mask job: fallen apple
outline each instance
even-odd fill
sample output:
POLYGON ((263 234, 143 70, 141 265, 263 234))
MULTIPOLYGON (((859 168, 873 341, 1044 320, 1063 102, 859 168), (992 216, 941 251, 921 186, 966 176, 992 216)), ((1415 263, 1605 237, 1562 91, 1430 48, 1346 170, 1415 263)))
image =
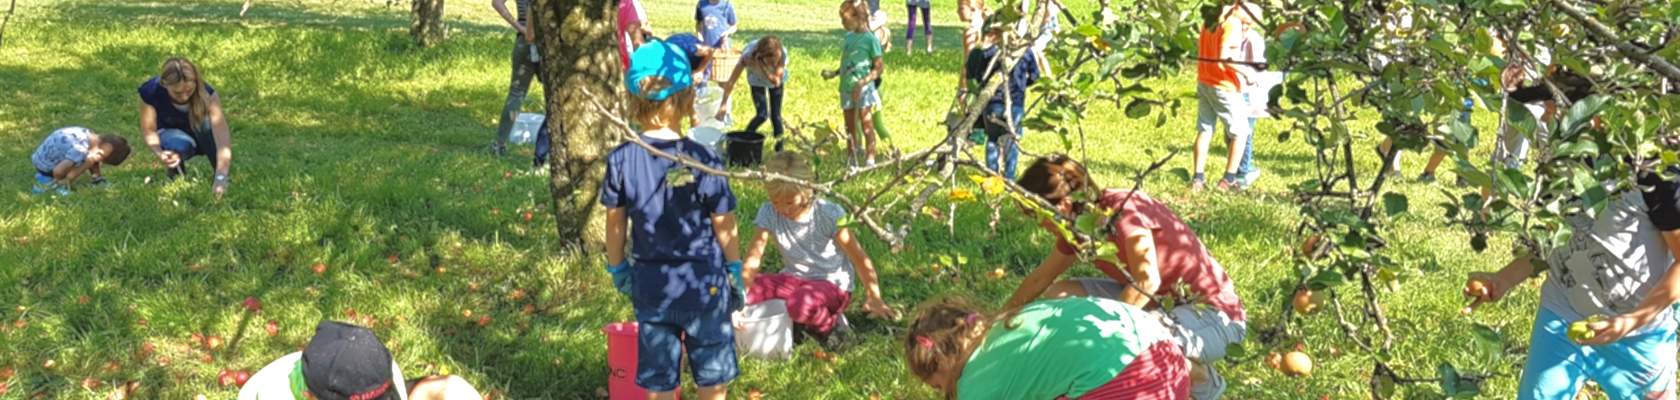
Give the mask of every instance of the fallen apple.
POLYGON ((491 317, 487 316, 480 316, 477 321, 477 325, 482 327, 488 325, 492 321, 491 317))
POLYGON ((473 314, 473 311, 469 309, 464 309, 461 313, 464 318, 471 318, 473 314))
POLYGON ((1280 352, 1272 351, 1268 356, 1266 360, 1267 365, 1274 370, 1281 369, 1283 360, 1283 356, 1280 352))
POLYGON ((11 366, 6 366, 4 367, 0 367, 0 381, 12 379, 15 375, 15 368, 11 366))
POLYGON ((192 341, 200 345, 205 345, 205 337, 201 333, 195 332, 191 333, 190 337, 192 341))
POLYGON ((312 271, 316 274, 324 274, 327 268, 324 263, 317 263, 312 266, 312 271))
POLYGON ((223 343, 223 339, 218 336, 211 335, 206 340, 206 345, 208 348, 213 350, 219 348, 223 343))
POLYGON ((1326 300, 1324 295, 1320 292, 1304 288, 1297 291, 1293 297, 1292 304, 1295 311, 1304 315, 1311 315, 1323 309, 1326 300))
POLYGON ((390 263, 395 263, 399 262, 399 257, 397 254, 393 254, 389 256, 389 259, 390 263))
POLYGON ((1311 358, 1304 353, 1298 351, 1294 351, 1284 355, 1282 364, 1279 370, 1291 377, 1299 377, 1309 375, 1313 367, 1311 358))
POLYGON ((219 386, 225 387, 229 385, 234 383, 234 377, 231 371, 224 369, 218 373, 217 380, 219 386))
POLYGON ((510 172, 505 172, 504 174, 504 178, 510 178, 512 177, 512 173, 510 172))
POLYGON ((204 363, 212 363, 214 359, 213 358, 210 354, 205 354, 201 356, 201 361, 204 363))
POLYGON ((748 398, 751 400, 761 400, 762 394, 760 391, 755 389, 748 392, 748 398))
POLYGON ((514 300, 520 300, 524 298, 526 294, 523 289, 516 289, 510 294, 510 298, 514 300))
POLYGON ((105 367, 106 372, 115 372, 119 370, 121 366, 121 364, 115 361, 110 361, 105 367))
POLYGON ((357 315, 356 311, 350 308, 346 308, 344 312, 347 318, 351 319, 355 319, 357 315))
POLYGON ((248 297, 244 300, 243 304, 246 310, 253 312, 260 312, 262 308, 260 301, 254 297, 248 297))
POLYGON ((235 383, 240 387, 244 387, 247 382, 250 378, 250 374, 245 371, 238 371, 233 376, 235 383))
POLYGON ((3 395, 9 392, 9 384, 8 382, 0 381, 0 395, 3 395))
POLYGON ((47 359, 42 363, 42 368, 47 370, 51 370, 56 367, 56 362, 51 359, 47 359))
POLYGON ((270 320, 265 326, 266 333, 270 336, 277 336, 279 327, 278 322, 270 320))
POLYGON ((147 326, 149 323, 148 319, 144 318, 141 318, 136 321, 137 325, 142 326, 147 326))
POLYGON ((166 357, 160 357, 157 362, 159 366, 168 366, 172 363, 171 362, 170 358, 166 357))
POLYGON ((526 212, 524 213, 523 214, 523 219, 526 223, 527 222, 531 221, 533 216, 531 212, 526 212))
POLYGON ((98 379, 94 377, 85 377, 81 382, 81 386, 89 390, 93 390, 97 389, 102 386, 102 382, 98 379))
POLYGON ((528 315, 532 314, 535 310, 535 309, 534 305, 530 304, 526 304, 522 310, 524 314, 528 315))
POLYGON ((90 302, 90 300, 89 296, 83 295, 78 297, 77 301, 78 305, 85 305, 90 302))
POLYGON ((492 209, 491 214, 494 215, 499 215, 499 209, 492 209))

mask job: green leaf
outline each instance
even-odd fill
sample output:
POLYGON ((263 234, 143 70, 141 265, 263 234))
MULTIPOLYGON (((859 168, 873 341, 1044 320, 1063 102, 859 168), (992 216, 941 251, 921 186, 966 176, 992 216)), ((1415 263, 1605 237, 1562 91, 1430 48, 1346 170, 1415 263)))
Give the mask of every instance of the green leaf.
POLYGON ((1409 201, 1406 195, 1400 193, 1390 192, 1383 195, 1384 204, 1388 215, 1392 217, 1408 212, 1409 208, 1409 201))
POLYGON ((1093 25, 1083 25, 1074 29, 1073 32, 1088 37, 1100 37, 1103 33, 1101 29, 1093 25))
POLYGON ((1077 217, 1075 223, 1075 229, 1080 232, 1088 234, 1094 234, 1097 230, 1097 226, 1100 222, 1099 217, 1096 213, 1086 213, 1077 217))
POLYGON ((1561 145, 1556 150, 1555 157, 1560 158, 1589 157, 1596 157, 1599 153, 1599 149, 1596 143, 1590 140, 1576 140, 1578 141, 1568 142, 1561 145))
POLYGON ((1478 233, 1472 237, 1470 243, 1473 250, 1479 253, 1485 251, 1488 245, 1487 243, 1488 239, 1487 235, 1483 233, 1478 233))
POLYGON ((1347 280, 1344 274, 1334 269, 1325 269, 1320 271, 1306 282, 1312 287, 1317 288, 1333 288, 1345 284, 1347 280))
POLYGON ((1122 77, 1129 79, 1137 79, 1145 75, 1150 71, 1151 65, 1148 63, 1140 63, 1138 64, 1121 70, 1122 77))
POLYGON ((1604 108, 1611 98, 1605 95, 1592 95, 1572 105, 1562 120, 1563 133, 1574 133, 1591 120, 1600 110, 1604 108))
POLYGON ((1249 351, 1243 342, 1238 342, 1234 343, 1227 344, 1226 355, 1227 359, 1233 359, 1240 360, 1249 357, 1249 351))
POLYGON ((1119 65, 1125 58, 1125 54, 1121 52, 1112 52, 1103 61, 1099 70, 1098 75, 1103 76, 1110 76, 1115 67, 1119 65))
MULTIPOLYGON (((1117 265, 1121 263, 1118 257, 1118 246, 1112 242, 1104 240, 1106 241, 1102 241, 1102 245, 1098 247, 1096 255, 1097 260, 1105 261, 1117 265)), ((1169 305, 1167 309, 1171 308, 1169 305)))
POLYGON ((954 267, 956 264, 951 256, 947 255, 939 255, 938 258, 942 265, 954 267))
POLYGON ((1459 375, 1455 368, 1449 363, 1444 362, 1438 366, 1438 372, 1440 375, 1442 393, 1448 396, 1454 396, 1458 391, 1459 375))
POLYGON ((1125 108, 1125 114, 1128 118, 1137 119, 1147 116, 1150 112, 1153 105, 1150 101, 1139 98, 1134 98, 1125 108))
POLYGON ((1503 346, 1503 342, 1502 338, 1497 331, 1485 325, 1479 323, 1475 323, 1472 328, 1475 338, 1485 343, 1494 345, 1503 346))

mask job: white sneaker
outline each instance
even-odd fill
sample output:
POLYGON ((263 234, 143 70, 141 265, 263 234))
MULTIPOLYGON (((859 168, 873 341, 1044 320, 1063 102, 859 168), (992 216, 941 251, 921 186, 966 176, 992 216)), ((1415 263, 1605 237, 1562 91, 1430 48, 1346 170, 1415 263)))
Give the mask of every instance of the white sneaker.
POLYGON ((1255 168, 1246 174, 1242 177, 1245 185, 1252 185, 1262 174, 1261 169, 1255 168))

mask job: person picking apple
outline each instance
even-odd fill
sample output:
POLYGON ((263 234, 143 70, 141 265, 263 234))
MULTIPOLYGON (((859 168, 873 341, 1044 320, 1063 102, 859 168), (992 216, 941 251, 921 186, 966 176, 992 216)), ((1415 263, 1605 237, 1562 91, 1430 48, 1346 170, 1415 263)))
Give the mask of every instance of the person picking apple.
POLYGON ((32 192, 39 194, 54 190, 60 195, 67 195, 69 184, 84 172, 89 174, 94 185, 106 184, 104 177, 100 175, 100 164, 116 166, 123 164, 131 150, 124 137, 111 134, 98 134, 87 128, 73 126, 58 129, 50 134, 31 155, 30 160, 36 171, 36 186, 32 192))
MULTIPOLYGON (((1187 224, 1167 206, 1144 193, 1127 190, 1100 190, 1081 164, 1062 154, 1050 154, 1033 161, 1016 183, 1058 207, 1063 216, 1108 210, 1119 214, 1113 225, 1115 234, 1104 239, 1118 247, 1116 258, 1127 267, 1123 271, 1113 262, 1096 260, 1092 264, 1108 277, 1054 281, 1077 261, 1077 246, 1060 237, 1061 228, 1046 218, 1037 222, 1057 239, 1056 246, 1024 280, 1005 305, 1016 308, 1038 298, 1093 297, 1119 300, 1158 315, 1184 353, 1193 363, 1192 397, 1199 400, 1219 399, 1229 384, 1214 369, 1212 363, 1225 357, 1227 345, 1242 342, 1247 332, 1247 316, 1229 276, 1187 224), (1198 301, 1179 301, 1176 306, 1166 310, 1155 298, 1188 297, 1198 301), (1089 193, 1094 202, 1075 201, 1077 193, 1089 193), (1189 293, 1177 294, 1173 287, 1188 285, 1189 293)), ((1021 207, 1026 216, 1039 219, 1035 211, 1021 207)))
POLYGON ((378 337, 366 327, 324 320, 317 325, 316 332, 303 351, 291 353, 270 363, 244 382, 238 396, 238 400, 478 400, 483 399, 473 386, 458 376, 436 375, 405 381, 400 369, 378 337))
POLYGON ((913 375, 951 399, 1105 399, 1109 400, 1190 399, 1191 384, 1190 364, 1170 333, 1151 314, 1136 306, 1111 299, 1092 297, 1075 297, 1043 300, 996 313, 986 313, 962 297, 945 297, 932 300, 918 309, 904 339, 905 364, 913 375))
MULTIPOLYGON (((754 219, 757 228, 743 260, 742 276, 747 288, 746 303, 753 304, 772 299, 784 299, 795 325, 828 346, 840 342, 849 329, 843 314, 851 300, 854 271, 861 282, 866 298, 864 309, 881 318, 896 320, 901 316, 883 301, 874 264, 851 231, 840 223, 846 212, 842 207, 825 199, 814 197, 812 189, 796 183, 777 180, 764 183, 770 201, 763 203, 754 219), (777 244, 784 266, 780 274, 758 274, 767 243, 773 240, 777 244)), ((797 153, 779 152, 765 162, 764 171, 807 181, 814 181, 816 177, 809 162, 797 153)))
MULTIPOLYGON (((1613 199, 1596 218, 1579 214, 1566 216, 1575 231, 1570 241, 1543 255, 1551 275, 1541 286, 1541 303, 1531 335, 1531 348, 1518 389, 1518 399, 1571 399, 1588 378, 1598 383, 1612 399, 1674 398, 1676 378, 1676 323, 1673 307, 1680 298, 1680 269, 1675 267, 1680 250, 1680 181, 1664 180, 1654 171, 1641 171, 1638 186, 1613 199)), ((1498 301, 1536 272, 1532 254, 1513 260, 1499 271, 1470 273, 1463 293, 1472 299, 1465 314, 1483 304, 1498 301)))

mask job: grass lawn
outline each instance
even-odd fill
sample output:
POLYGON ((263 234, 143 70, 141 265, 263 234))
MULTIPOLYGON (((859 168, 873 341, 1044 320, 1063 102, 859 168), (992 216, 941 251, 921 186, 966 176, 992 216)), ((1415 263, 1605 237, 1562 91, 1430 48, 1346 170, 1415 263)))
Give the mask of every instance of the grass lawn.
MULTIPOLYGON (((0 365, 15 371, 2 398, 102 398, 112 385, 140 380, 149 398, 232 398, 236 389, 217 387, 217 370, 255 370, 304 344, 320 318, 370 320, 409 375, 446 371, 510 398, 596 398, 607 377, 604 324, 632 319, 628 300, 611 289, 599 258, 557 250, 544 175, 530 174, 528 146, 500 159, 486 153, 505 94, 512 33, 484 0, 450 2, 451 39, 433 50, 409 45, 405 4, 392 8, 360 1, 261 1, 241 20, 236 0, 172 2, 21 0, 0 54, 0 159, 9 160, 0 197, 0 258, 0 365), (142 148, 123 167, 106 169, 112 187, 80 190, 67 198, 30 195, 26 159, 45 134, 61 126, 80 125, 139 141, 135 87, 155 74, 164 58, 178 55, 194 59, 224 99, 236 143, 232 190, 219 204, 210 198, 208 164, 194 159, 190 179, 171 183, 142 148), (220 336, 227 344, 214 350, 190 345, 193 334, 220 336), (240 303, 249 295, 263 301, 261 314, 246 313, 240 303), (80 386, 89 376, 106 382, 98 391, 80 386), (280 326, 274 337, 263 332, 268 320, 280 326)), ((1301 139, 1277 144, 1278 122, 1261 122, 1256 159, 1267 174, 1246 194, 1186 193, 1194 108, 1172 115, 1164 129, 1105 108, 1088 115, 1086 161, 1100 183, 1122 187, 1156 155, 1185 150, 1168 170, 1150 177, 1144 187, 1180 212, 1228 269, 1257 329, 1291 324, 1279 348, 1302 343, 1319 364, 1310 378, 1289 379, 1251 359, 1221 365, 1232 399, 1363 398, 1372 355, 1354 352, 1330 315, 1280 322, 1295 276, 1287 254, 1299 216, 1282 192, 1311 173, 1312 155, 1301 139)), ((1431 376, 1440 362, 1493 377, 1483 386, 1491 398, 1512 398, 1539 294, 1528 286, 1471 317, 1457 315, 1464 272, 1503 266, 1507 241, 1497 237, 1485 255, 1472 252, 1463 233, 1444 227, 1436 204, 1446 198, 1437 187, 1412 182, 1423 157, 1408 157, 1406 178, 1393 189, 1409 194, 1414 211, 1393 221, 1390 254, 1407 266, 1400 289, 1380 294, 1399 340, 1392 355, 1406 376, 1431 376), (1469 333, 1473 323, 1489 324, 1508 340, 1505 349, 1476 347, 1469 333)), ((991 233, 983 204, 958 206, 955 235, 930 220, 912 236, 913 250, 896 255, 865 234, 864 245, 880 266, 886 299, 903 312, 938 293, 964 293, 999 304, 1052 246, 1052 238, 1012 213, 991 233), (956 277, 926 273, 942 254, 967 256, 956 277), (983 277, 998 266, 1010 273, 999 281, 983 277)), ((767 399, 934 398, 901 364, 903 323, 873 320, 853 306, 860 344, 827 361, 811 357, 818 347, 804 344, 790 362, 745 361, 731 394, 760 390, 767 399)), ((836 88, 817 74, 837 63, 840 35, 832 1, 782 0, 775 4, 740 4, 738 44, 768 33, 782 36, 792 51, 786 115, 790 122, 840 119, 836 88)), ((901 149, 936 141, 959 63, 954 1, 940 0, 934 7, 938 53, 906 57, 901 45, 887 57, 886 112, 901 149)), ((693 26, 689 1, 646 2, 658 33, 686 32, 693 26)), ((737 183, 744 233, 764 196, 756 184, 737 183)), ((1191 100, 1193 79, 1183 76, 1148 84, 1191 100)), ((1060 140, 1041 134, 1025 139, 1029 152, 1057 151, 1060 140)), ((1439 398, 1438 389, 1428 384, 1402 388, 1400 398, 1439 398)), ((1374 138, 1357 143, 1358 161, 1375 171, 1374 138)), ((750 119, 751 104, 743 90, 736 103, 736 121, 750 119)), ((525 110, 540 110, 541 88, 534 88, 525 110)), ((1496 122, 1484 111, 1474 121, 1486 133, 1496 122)), ((904 10, 890 1, 884 8, 899 22, 904 10)), ((1080 265, 1072 275, 1097 276, 1095 269, 1080 265)))

